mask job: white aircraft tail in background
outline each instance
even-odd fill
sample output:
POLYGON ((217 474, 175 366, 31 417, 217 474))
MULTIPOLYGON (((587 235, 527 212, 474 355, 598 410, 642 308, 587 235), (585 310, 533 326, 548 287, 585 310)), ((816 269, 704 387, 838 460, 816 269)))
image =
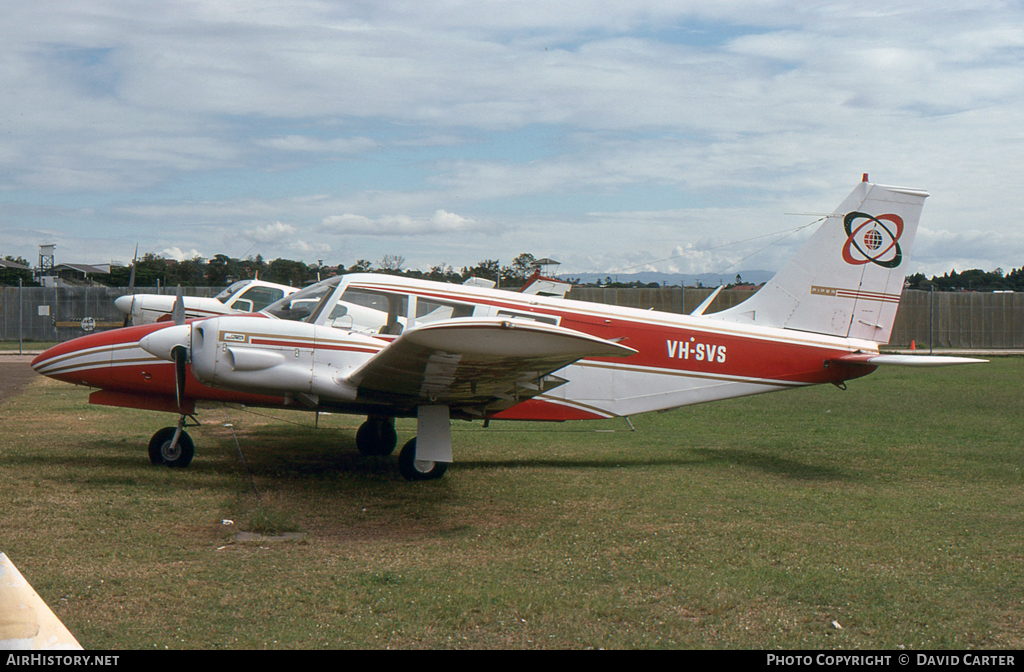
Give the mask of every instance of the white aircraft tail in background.
POLYGON ((49 608, 5 554, 0 551, 0 650, 81 650, 82 646, 49 608))
POLYGON ((847 338, 857 338, 884 344, 889 340, 903 288, 907 259, 914 239, 927 191, 871 184, 865 174, 863 180, 790 261, 750 299, 725 311, 707 315, 711 318, 760 326, 784 328, 847 338))

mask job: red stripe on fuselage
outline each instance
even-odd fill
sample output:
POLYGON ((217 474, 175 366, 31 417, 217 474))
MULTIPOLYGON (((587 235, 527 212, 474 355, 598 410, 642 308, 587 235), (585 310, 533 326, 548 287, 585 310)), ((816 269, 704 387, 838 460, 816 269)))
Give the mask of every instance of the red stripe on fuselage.
MULTIPOLYGON (((689 373, 797 383, 817 383, 838 382, 871 373, 855 367, 828 365, 824 362, 849 354, 851 350, 822 344, 800 343, 801 333, 794 331, 790 341, 774 340, 768 336, 738 333, 737 326, 722 321, 720 329, 706 329, 699 325, 670 324, 678 316, 661 313, 639 316, 614 307, 563 300, 582 305, 567 306, 537 301, 536 297, 511 300, 459 291, 456 285, 450 293, 412 287, 400 288, 403 293, 446 302, 462 302, 512 310, 519 313, 560 318, 560 326, 604 339, 615 341, 639 351, 628 358, 587 358, 592 360, 662 369, 675 373, 689 373), (674 341, 677 345, 674 356, 671 348, 674 341)), ((351 286, 393 293, 399 288, 385 284, 361 282, 351 286)), ((808 342, 819 337, 813 334, 806 334, 808 342)))
MULTIPOLYGON (((174 325, 167 323, 159 323, 119 329, 87 335, 49 348, 32 361, 32 367, 47 376, 67 382, 116 392, 163 399, 176 397, 174 364, 152 356, 138 348, 138 341, 150 333, 174 325), (97 352, 96 362, 76 364, 76 357, 97 352)), ((234 392, 207 387, 193 377, 190 364, 186 369, 186 382, 182 397, 192 400, 202 400, 276 406, 284 403, 283 397, 234 392)), ((142 400, 130 406, 148 408, 142 400)))

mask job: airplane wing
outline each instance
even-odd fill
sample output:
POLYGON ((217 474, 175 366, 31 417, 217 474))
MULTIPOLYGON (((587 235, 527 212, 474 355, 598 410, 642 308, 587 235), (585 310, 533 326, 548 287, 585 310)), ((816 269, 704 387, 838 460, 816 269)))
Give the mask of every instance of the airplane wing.
POLYGON ((621 357, 636 354, 634 349, 577 331, 533 321, 504 318, 448 320, 411 328, 352 374, 347 381, 359 387, 360 396, 406 397, 411 403, 427 403, 454 406, 487 406, 491 408, 505 408, 564 383, 563 379, 548 375, 584 357, 621 357))

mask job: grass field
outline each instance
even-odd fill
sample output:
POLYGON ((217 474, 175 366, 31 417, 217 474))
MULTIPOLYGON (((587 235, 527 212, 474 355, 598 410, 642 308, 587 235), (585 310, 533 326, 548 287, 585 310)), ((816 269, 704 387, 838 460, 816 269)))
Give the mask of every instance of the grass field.
MULTIPOLYGON (((86 648, 591 647, 806 648, 1021 648, 1024 644, 1024 506, 1022 468, 1024 358, 1001 358, 988 364, 926 371, 889 369, 851 383, 844 393, 831 385, 634 417, 635 433, 622 420, 599 423, 454 425, 455 463, 441 481, 413 484, 402 481, 392 460, 357 456, 353 433, 361 418, 324 415, 314 430, 312 415, 279 413, 280 421, 234 408, 203 411, 196 431, 197 458, 187 471, 151 467, 144 449, 152 432, 174 420, 166 415, 88 406, 86 390, 40 378, 20 396, 0 405, 0 501, 4 501, 3 550, 86 648), (239 541, 239 531, 298 532, 298 539, 239 541), (250 473, 241 465, 235 435, 250 473)), ((399 421, 400 442, 412 434, 413 423, 399 421)))
POLYGON ((18 351, 19 347, 25 351, 42 351, 56 344, 56 342, 48 341, 44 342, 40 341, 25 340, 21 342, 16 340, 12 341, 0 341, 0 351, 18 351))

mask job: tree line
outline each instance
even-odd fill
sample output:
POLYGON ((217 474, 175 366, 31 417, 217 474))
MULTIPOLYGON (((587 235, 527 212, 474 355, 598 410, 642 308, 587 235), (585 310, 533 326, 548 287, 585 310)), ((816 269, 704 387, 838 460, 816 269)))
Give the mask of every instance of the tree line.
MULTIPOLYGON (((501 265, 498 260, 486 259, 460 269, 444 263, 432 266, 427 271, 405 268, 404 256, 386 254, 379 262, 360 259, 350 266, 325 266, 287 259, 266 260, 260 255, 237 260, 221 253, 207 259, 197 257, 182 261, 168 259, 149 252, 135 262, 135 285, 140 287, 165 286, 225 286, 237 280, 258 277, 265 281, 299 287, 336 275, 351 273, 381 273, 460 284, 471 277, 492 280, 502 287, 520 287, 533 271, 534 254, 521 253, 509 265, 501 265)), ((906 277, 906 287, 910 289, 944 291, 1024 291, 1024 267, 1005 273, 1001 267, 991 271, 976 269, 959 272, 955 270, 929 279, 921 272, 906 277)), ((18 285, 20 279, 24 286, 38 286, 31 270, 0 267, 0 285, 18 285)), ((132 267, 112 267, 109 275, 94 278, 98 283, 113 287, 129 287, 132 267)), ((597 285, 616 286, 649 286, 643 283, 617 283, 608 278, 603 283, 598 281, 597 285)), ((28 266, 29 262, 20 257, 4 256, 5 260, 28 266)))
MULTIPOLYGON (((181 261, 167 259, 152 253, 147 253, 134 262, 134 285, 139 287, 168 286, 224 286, 238 280, 257 278, 270 282, 299 287, 336 275, 351 273, 382 273, 447 282, 460 283, 473 277, 491 280, 502 286, 521 286, 532 272, 535 256, 529 253, 519 254, 510 265, 501 265, 498 260, 483 260, 472 266, 465 266, 458 270, 445 263, 433 266, 427 271, 405 268, 404 257, 388 254, 377 262, 361 259, 351 265, 325 266, 287 259, 266 260, 260 255, 239 260, 220 253, 208 259, 197 257, 181 261)), ((91 277, 95 282, 112 287, 127 287, 131 282, 132 266, 111 267, 109 275, 91 277)), ((25 286, 38 286, 31 270, 0 267, 0 285, 17 285, 20 279, 25 286)), ((7 256, 6 260, 29 266, 25 259, 7 256)))
POLYGON ((906 288, 929 291, 962 291, 1024 291, 1024 267, 1017 269, 1012 269, 1008 274, 1001 268, 997 268, 992 271, 985 271, 978 269, 973 269, 960 272, 953 270, 941 276, 934 276, 929 280, 921 273, 914 274, 907 277, 906 282, 906 288))

